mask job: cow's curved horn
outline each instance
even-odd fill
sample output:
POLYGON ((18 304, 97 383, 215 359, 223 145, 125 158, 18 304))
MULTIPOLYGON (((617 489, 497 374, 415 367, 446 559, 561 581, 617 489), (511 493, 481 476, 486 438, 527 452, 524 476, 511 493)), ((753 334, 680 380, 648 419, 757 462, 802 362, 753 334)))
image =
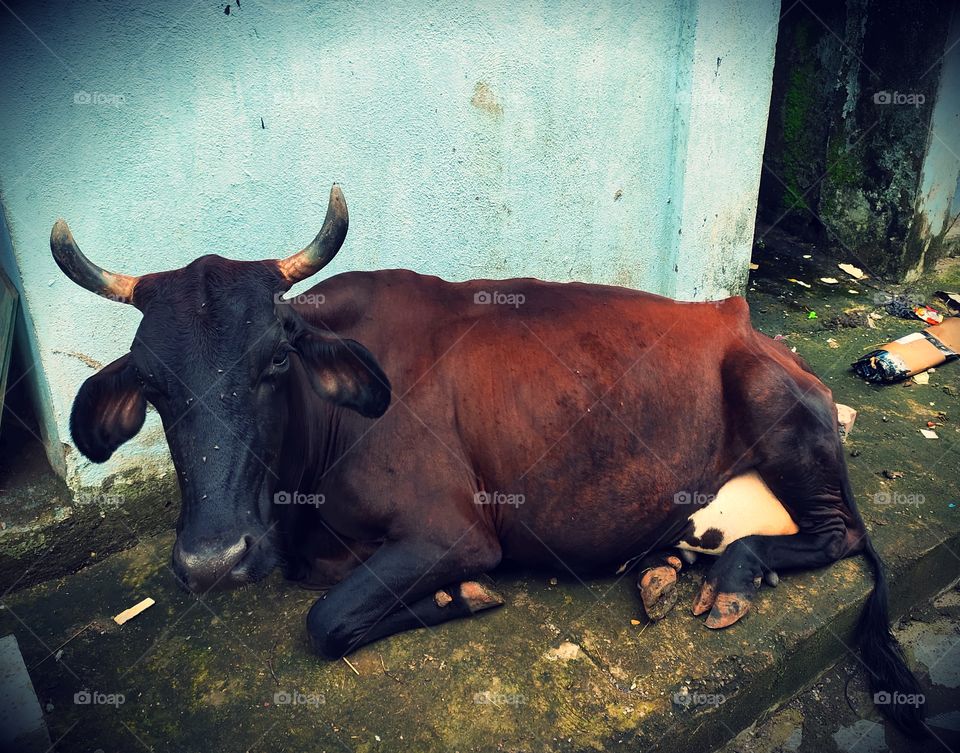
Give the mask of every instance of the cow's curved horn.
POLYGON ((285 259, 277 262, 279 270, 285 279, 291 285, 316 273, 330 262, 338 252, 345 238, 348 227, 348 216, 347 207, 340 187, 335 183, 331 189, 327 213, 321 230, 312 242, 302 250, 285 259))
POLYGON ((51 251, 56 262, 60 268, 69 278, 82 287, 109 299, 132 304, 134 290, 140 277, 109 272, 98 266, 85 257, 78 247, 66 222, 62 219, 58 219, 52 228, 50 240, 51 251))

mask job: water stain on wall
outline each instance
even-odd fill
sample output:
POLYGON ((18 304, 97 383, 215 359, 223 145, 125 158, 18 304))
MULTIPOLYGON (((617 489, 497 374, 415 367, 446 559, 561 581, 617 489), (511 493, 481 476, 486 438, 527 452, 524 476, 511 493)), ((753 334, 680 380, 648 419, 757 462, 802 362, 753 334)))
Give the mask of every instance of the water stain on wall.
POLYGON ((503 107, 489 86, 484 81, 478 81, 475 86, 473 95, 471 99, 471 104, 477 108, 483 110, 497 118, 501 117, 503 113, 503 107))

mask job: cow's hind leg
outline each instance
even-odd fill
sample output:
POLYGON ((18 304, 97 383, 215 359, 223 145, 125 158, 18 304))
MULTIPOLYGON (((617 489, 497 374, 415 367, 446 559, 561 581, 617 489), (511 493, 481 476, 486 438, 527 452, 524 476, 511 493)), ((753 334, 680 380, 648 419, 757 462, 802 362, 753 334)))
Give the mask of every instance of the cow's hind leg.
POLYGON ((707 625, 716 629, 734 623, 748 609, 757 578, 772 570, 819 567, 862 551, 873 569, 874 586, 855 630, 875 698, 905 697, 909 702, 877 705, 907 735, 922 735, 930 729, 924 723, 923 699, 919 685, 906 664, 900 648, 890 630, 887 588, 882 562, 871 542, 855 503, 838 434, 836 412, 829 389, 814 379, 799 360, 791 369, 748 357, 730 360, 726 365, 732 411, 744 418, 739 434, 748 447, 741 459, 748 459, 795 520, 800 532, 792 535, 748 536, 733 542, 712 568, 694 608, 698 613, 710 609, 707 625))
POLYGON ((694 615, 710 611, 706 624, 713 629, 731 625, 745 614, 761 581, 784 569, 807 569, 826 565, 864 548, 864 527, 850 497, 846 465, 837 427, 836 411, 829 390, 804 369, 787 370, 775 362, 753 362, 736 386, 742 402, 738 407, 745 419, 744 433, 756 460, 756 470, 778 500, 786 507, 799 532, 790 535, 746 536, 730 543, 712 567, 694 603, 694 615))
POLYGON ((694 602, 693 611, 696 616, 710 610, 705 625, 715 629, 730 626, 744 616, 750 607, 754 594, 764 579, 771 583, 770 576, 782 569, 807 569, 828 565, 846 555, 842 537, 834 533, 802 533, 778 536, 749 536, 733 542, 712 566, 694 602))

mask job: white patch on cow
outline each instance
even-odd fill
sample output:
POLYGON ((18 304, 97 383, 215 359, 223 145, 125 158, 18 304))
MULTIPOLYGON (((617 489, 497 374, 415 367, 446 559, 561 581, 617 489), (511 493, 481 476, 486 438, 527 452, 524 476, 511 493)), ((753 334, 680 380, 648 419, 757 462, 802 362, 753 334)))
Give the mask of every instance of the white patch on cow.
POLYGON ((720 530, 723 538, 715 549, 709 549, 693 545, 681 540, 676 546, 681 549, 712 554, 721 554, 731 542, 749 535, 794 535, 800 530, 781 502, 773 493, 755 470, 731 479, 725 484, 710 503, 700 508, 688 518, 694 524, 693 537, 699 540, 710 529, 720 530))

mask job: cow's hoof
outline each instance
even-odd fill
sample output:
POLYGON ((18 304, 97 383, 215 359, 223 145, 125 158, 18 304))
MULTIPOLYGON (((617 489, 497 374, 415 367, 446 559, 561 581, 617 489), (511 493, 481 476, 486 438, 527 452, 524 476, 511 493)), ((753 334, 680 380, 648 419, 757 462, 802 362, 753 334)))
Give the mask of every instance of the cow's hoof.
POLYGON ((646 614, 649 620, 656 621, 664 618, 672 609, 679 595, 676 588, 678 568, 668 565, 648 569, 642 576, 638 585, 646 614))
POLYGON ((716 588, 709 581, 705 580, 702 585, 699 592, 695 598, 692 607, 692 611, 695 616, 699 616, 711 609, 716 599, 716 588))
POLYGON ((722 592, 717 595, 710 613, 705 623, 708 628, 715 629, 725 628, 735 623, 745 615, 750 607, 750 600, 747 594, 731 593, 722 592))
POLYGON ((470 612, 473 613, 503 605, 504 601, 502 597, 491 589, 475 581, 467 581, 460 584, 460 595, 470 612))

